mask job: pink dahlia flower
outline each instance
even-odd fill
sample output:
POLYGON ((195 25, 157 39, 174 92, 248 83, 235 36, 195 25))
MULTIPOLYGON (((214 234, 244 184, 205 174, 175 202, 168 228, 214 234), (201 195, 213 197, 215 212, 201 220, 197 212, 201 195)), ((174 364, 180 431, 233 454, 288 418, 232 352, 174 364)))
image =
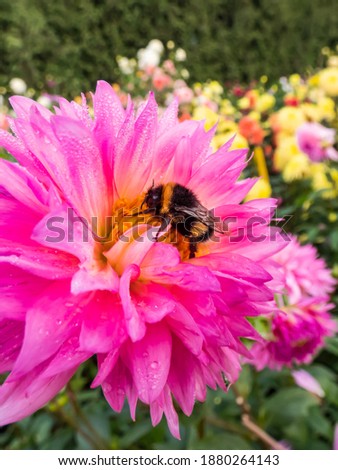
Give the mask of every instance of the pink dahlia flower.
POLYGON ((327 298, 310 298, 298 302, 296 306, 285 307, 272 315, 270 337, 264 342, 256 343, 251 350, 252 355, 255 359, 249 359, 249 362, 253 363, 259 371, 268 366, 270 369, 280 369, 284 366, 291 367, 295 365, 310 363, 313 359, 315 353, 324 346, 326 338, 333 335, 336 330, 336 326, 329 312, 333 305, 328 303, 327 298))
POLYGON ((303 124, 297 129, 296 136, 300 150, 307 155, 312 161, 317 162, 327 159, 338 161, 338 152, 333 146, 335 142, 335 130, 327 128, 318 123, 308 122, 303 124))
POLYGON ((275 295, 276 301, 271 304, 271 315, 268 321, 270 332, 265 341, 255 344, 251 350, 253 358, 248 360, 260 370, 267 366, 273 369, 280 369, 283 365, 291 367, 295 364, 302 364, 311 362, 315 353, 323 346, 326 338, 333 335, 337 330, 335 322, 329 312, 333 305, 329 303, 329 295, 334 289, 336 283, 323 259, 319 258, 316 249, 311 245, 301 246, 295 237, 292 237, 290 243, 278 253, 273 256, 284 279, 284 291, 275 295))
POLYGON ((239 204, 256 181, 237 180, 246 163, 246 150, 229 151, 231 142, 213 154, 209 145, 215 130, 205 132, 203 123, 194 121, 177 122, 177 102, 171 104, 159 121, 156 102, 152 94, 135 117, 132 102, 125 111, 110 85, 99 81, 93 98, 94 118, 89 114, 85 100, 81 105, 61 99, 55 114, 25 97, 14 97, 11 101, 17 116, 11 123, 14 135, 1 131, 0 142, 19 162, 0 161, 1 241, 0 372, 9 374, 0 388, 0 421, 2 425, 24 418, 45 404, 63 388, 80 365, 93 355, 97 355, 98 371, 92 386, 100 386, 113 410, 120 411, 126 398, 134 419, 138 400, 149 405, 152 424, 157 425, 164 413, 173 436, 179 437, 178 417, 173 404, 173 397, 186 415, 191 415, 195 400, 205 401, 207 387, 226 389, 224 378, 231 382, 236 380, 240 367, 240 356, 249 354, 241 342, 240 337, 255 339, 259 336, 245 317, 259 315, 274 296, 268 285, 270 259, 285 243, 277 233, 270 237, 269 222, 276 202, 272 200, 260 200, 239 204), (169 227, 156 237, 159 227, 149 218, 138 219, 146 193, 151 187, 170 182, 180 184, 192 190, 202 204, 221 218, 230 220, 226 231, 198 245, 195 257, 189 257, 186 240, 169 227), (243 233, 252 217, 255 221, 253 233, 243 233))
POLYGON ((295 236, 290 236, 290 243, 282 250, 274 256, 274 260, 281 266, 285 279, 288 301, 291 304, 295 304, 304 297, 314 297, 329 294, 334 290, 336 282, 326 265, 324 259, 320 258, 316 249, 313 245, 309 244, 305 245, 301 245, 295 236))

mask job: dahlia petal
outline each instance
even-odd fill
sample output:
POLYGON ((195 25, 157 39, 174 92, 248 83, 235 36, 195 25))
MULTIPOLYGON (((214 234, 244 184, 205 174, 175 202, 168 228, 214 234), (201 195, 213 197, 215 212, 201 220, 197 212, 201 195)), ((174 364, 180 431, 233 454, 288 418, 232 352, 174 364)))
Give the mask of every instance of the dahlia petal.
POLYGON ((0 263, 8 263, 30 272, 31 274, 52 280, 65 279, 71 277, 77 269, 78 261, 76 258, 57 250, 54 250, 37 245, 20 245, 16 242, 12 242, 8 240, 0 239, 0 263))
POLYGON ((73 275, 71 283, 71 292, 76 295, 97 290, 102 291, 119 292, 119 278, 117 274, 114 270, 109 264, 105 264, 100 270, 96 268, 87 270, 86 268, 81 268, 73 275))
POLYGON ((182 343, 174 338, 173 340, 172 357, 172 362, 168 378, 168 384, 174 396, 182 410, 186 415, 190 416, 194 407, 195 387, 195 375, 201 372, 197 371, 196 360, 192 354, 182 345, 182 343))
POLYGON ((66 340, 48 364, 48 365, 41 374, 42 377, 51 377, 69 370, 76 368, 87 360, 92 356, 92 352, 84 351, 80 350, 78 334, 75 336, 73 336, 66 340))
POLYGON ((204 121, 198 123, 198 125, 193 135, 191 140, 192 144, 191 148, 192 158, 194 165, 194 169, 199 168, 206 161, 208 156, 211 152, 211 141, 216 131, 217 125, 213 126, 210 130, 206 132, 204 128, 204 121))
POLYGON ((171 312, 166 318, 166 322, 169 324, 170 328, 173 332, 181 341, 188 350, 193 354, 197 356, 201 353, 204 339, 201 331, 199 327, 189 312, 181 305, 177 304, 175 311, 171 312))
POLYGON ((136 280, 139 276, 140 272, 139 268, 135 265, 130 265, 123 273, 120 279, 120 293, 121 301, 123 308, 125 316, 126 325, 128 333, 132 341, 137 341, 141 339, 145 335, 146 329, 144 319, 140 315, 135 305, 132 300, 130 292, 130 284, 131 280, 136 280))
POLYGON ((192 163, 193 163, 191 147, 190 138, 188 137, 182 137, 177 147, 173 158, 164 177, 163 182, 170 182, 174 181, 185 186, 188 182, 190 178, 192 171, 192 163))
POLYGON ((58 249, 75 256, 83 263, 87 261, 92 262, 93 260, 95 243, 93 235, 82 217, 78 217, 70 207, 65 205, 58 206, 39 221, 34 227, 31 238, 38 243, 53 249, 58 249))
POLYGON ((102 384, 102 389, 106 399, 110 405, 116 412, 120 412, 122 410, 126 394, 126 389, 132 386, 132 379, 129 371, 126 367, 121 360, 118 360, 112 372, 108 377, 102 384))
POLYGON ((0 147, 4 148, 23 166, 29 170, 31 174, 35 176, 39 180, 48 184, 50 181, 49 175, 39 160, 32 154, 28 150, 23 143, 23 142, 8 132, 0 129, 0 147))
POLYGON ((125 112, 120 100, 111 85, 104 81, 100 80, 97 83, 95 94, 93 96, 93 103, 95 120, 94 121, 94 134, 101 150, 101 154, 105 154, 107 160, 112 164, 112 160, 113 156, 115 139, 120 129, 125 118, 125 112))
POLYGON ((110 214, 112 203, 112 192, 108 189, 108 185, 103 170, 103 162, 97 146, 93 139, 92 134, 79 122, 66 117, 54 116, 51 119, 52 126, 57 137, 65 159, 57 174, 58 182, 64 193, 68 201, 70 201, 72 206, 78 209, 78 213, 86 217, 89 225, 93 217, 98 217, 98 226, 104 225, 104 218, 110 214))
POLYGON ((18 118, 28 119, 32 107, 37 108, 41 115, 48 121, 49 121, 53 114, 49 109, 37 102, 29 98, 19 95, 15 95, 17 96, 12 96, 9 100, 18 118))
POLYGON ((31 244, 30 237, 35 224, 41 219, 41 215, 14 199, 9 194, 8 197, 0 195, 0 210, 1 214, 0 223, 0 238, 15 241, 21 244, 24 240, 27 244, 31 244), (20 221, 20 229, 18 229, 17 222, 20 221))
POLYGON ((91 388, 95 388, 105 382, 107 378, 112 371, 116 364, 120 356, 120 349, 117 345, 117 347, 113 349, 107 354, 98 354, 98 371, 91 385, 91 388))
POLYGON ((25 375, 18 380, 9 382, 8 379, 0 388, 0 425, 5 425, 20 420, 33 413, 44 405, 50 400, 65 386, 72 376, 76 369, 72 369, 68 371, 52 377, 41 377, 39 368, 25 375))
POLYGON ((261 284, 271 280, 272 278, 270 274, 258 264, 243 256, 233 253, 222 254, 216 253, 190 259, 188 263, 198 266, 203 266, 207 265, 214 273, 222 273, 224 276, 261 284))
POLYGON ((118 270, 121 271, 125 270, 130 264, 140 266, 147 254, 154 244, 156 244, 155 236, 158 231, 158 227, 154 227, 150 228, 146 225, 137 225, 137 232, 138 238, 128 243, 125 241, 134 236, 134 228, 124 232, 123 237, 116 242, 110 250, 103 253, 113 266, 115 264, 118 259, 118 270))
POLYGON ((46 205, 48 197, 48 193, 44 186, 36 179, 23 167, 17 164, 1 159, 0 160, 0 187, 4 188, 9 193, 16 199, 33 210, 39 213, 46 213, 46 205))
POLYGON ((163 114, 160 120, 159 121, 158 131, 157 135, 159 139, 162 135, 163 134, 169 130, 177 126, 178 122, 177 116, 178 114, 178 110, 179 104, 177 99, 175 98, 168 107, 163 114))
POLYGON ((169 429, 172 434, 176 439, 180 440, 179 422, 178 415, 173 405, 171 394, 168 386, 165 386, 163 393, 163 407, 164 413, 166 417, 169 429))
POLYGON ((154 324, 148 326, 146 333, 143 338, 139 341, 134 342, 129 345, 128 352, 128 366, 132 374, 134 383, 137 388, 140 399, 144 402, 148 404, 157 399, 164 388, 166 383, 169 371, 171 359, 172 340, 169 329, 164 324, 154 324))
POLYGON ((151 279, 155 282, 172 285, 177 285, 185 289, 193 291, 220 291, 220 285, 215 275, 205 266, 194 266, 189 263, 181 263, 180 265, 170 268, 162 267, 142 267, 142 277, 151 279))
POLYGON ((225 198, 225 193, 230 189, 232 189, 239 176, 246 165, 246 151, 240 150, 229 152, 228 157, 223 159, 218 157, 217 154, 212 155, 205 164, 194 173, 189 183, 189 187, 197 194, 201 202, 211 208, 213 208, 230 201, 225 198))
POLYGON ((124 320, 122 308, 117 302, 116 297, 107 292, 97 292, 92 300, 84 309, 84 316, 81 329, 80 340, 80 349, 86 351, 90 351, 94 353, 107 353, 114 347, 120 346, 127 337, 124 325, 124 320))
POLYGON ((160 268, 164 266, 171 267, 177 266, 180 262, 180 255, 176 247, 169 244, 159 243, 154 243, 151 248, 142 261, 141 270, 141 275, 145 269, 150 268, 160 268))
POLYGON ((175 310, 176 306, 176 303, 169 291, 160 285, 152 284, 135 283, 133 287, 132 296, 133 301, 141 317, 148 323, 155 323, 160 321, 168 314, 175 310))
POLYGON ((0 375, 11 370, 19 353, 21 346, 24 333, 24 322, 20 321, 12 320, 0 320, 0 375))
POLYGON ((33 276, 29 273, 9 264, 4 263, 0 263, 0 294, 1 298, 0 309, 0 320, 6 319, 21 320, 25 319, 27 309, 36 301, 36 297, 40 294, 41 290, 45 289, 51 282, 48 280, 33 276))
POLYGON ((198 126, 198 121, 184 121, 173 128, 162 134, 160 138, 155 143, 155 147, 152 170, 146 186, 150 186, 153 179, 156 183, 160 182, 168 167, 174 155, 179 142, 184 137, 188 137, 192 135, 198 126))
POLYGON ((232 204, 237 204, 241 202, 256 183, 260 178, 248 178, 242 181, 239 181, 231 188, 224 192, 221 202, 219 199, 214 202, 214 207, 218 206, 226 201, 232 204))
POLYGON ((150 404, 150 412, 151 420, 153 427, 157 426, 160 422, 163 416, 163 408, 162 408, 157 400, 151 403, 150 404))
MULTIPOLYGON (((147 103, 143 110, 137 119, 132 134, 132 142, 128 137, 127 139, 123 136, 128 147, 123 147, 123 154, 117 146, 114 171, 115 173, 115 181, 118 193, 121 198, 128 196, 128 198, 132 199, 138 196, 144 189, 145 185, 150 173, 157 129, 157 105, 152 93, 150 93, 147 103), (133 175, 132 179, 125 176, 133 175)), ((120 133, 125 134, 125 122, 122 127, 118 136, 120 140, 120 133)), ((127 116, 125 120, 129 122, 131 118, 127 116)))
POLYGON ((25 333, 24 339, 20 353, 11 374, 11 380, 16 380, 41 363, 55 354, 60 347, 68 338, 72 336, 73 330, 78 327, 81 316, 81 304, 86 300, 82 296, 74 297, 69 294, 69 282, 54 282, 54 283, 42 293, 34 305, 27 311, 25 333), (50 313, 47 316, 46 311, 50 313))

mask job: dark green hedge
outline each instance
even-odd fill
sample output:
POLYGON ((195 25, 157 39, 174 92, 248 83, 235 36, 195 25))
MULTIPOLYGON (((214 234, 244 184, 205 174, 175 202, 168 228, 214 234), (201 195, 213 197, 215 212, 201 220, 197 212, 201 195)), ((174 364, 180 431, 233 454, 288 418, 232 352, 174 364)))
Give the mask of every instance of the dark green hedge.
POLYGON ((188 65, 192 80, 204 80, 210 78, 222 80, 237 80, 245 82, 265 74, 273 78, 296 71, 304 72, 308 66, 320 65, 320 51, 323 46, 335 46, 337 42, 338 21, 336 0, 121 0, 0 0, 0 84, 6 84, 11 76, 23 77, 31 86, 42 87, 48 75, 53 76, 59 85, 59 93, 74 94, 83 89, 90 89, 98 78, 113 80, 116 76, 115 55, 120 54, 132 56, 152 38, 158 38, 165 42, 171 39, 188 52, 188 65))

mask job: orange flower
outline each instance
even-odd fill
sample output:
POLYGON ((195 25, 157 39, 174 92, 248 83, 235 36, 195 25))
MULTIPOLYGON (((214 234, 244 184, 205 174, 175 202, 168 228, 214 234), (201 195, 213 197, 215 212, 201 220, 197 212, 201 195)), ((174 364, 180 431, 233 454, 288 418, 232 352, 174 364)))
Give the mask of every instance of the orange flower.
POLYGON ((240 134, 244 136, 248 140, 250 144, 255 145, 259 145, 263 142, 264 136, 264 132, 263 130, 257 121, 248 116, 244 116, 239 122, 239 130, 240 134))

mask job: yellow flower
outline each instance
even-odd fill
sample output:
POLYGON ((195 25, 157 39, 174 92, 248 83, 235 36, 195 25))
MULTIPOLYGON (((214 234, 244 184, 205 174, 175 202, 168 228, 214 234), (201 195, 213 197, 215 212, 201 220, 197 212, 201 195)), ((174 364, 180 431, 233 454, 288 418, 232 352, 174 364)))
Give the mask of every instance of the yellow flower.
POLYGON ((296 97, 301 101, 303 101, 306 97, 308 92, 308 88, 305 84, 301 84, 295 89, 296 95, 296 97))
POLYGON ((331 170, 330 173, 331 178, 334 180, 334 184, 329 180, 327 174, 329 170, 326 164, 322 163, 317 163, 312 165, 310 170, 312 177, 312 186, 315 191, 322 191, 322 197, 325 199, 332 199, 337 197, 338 191, 338 170, 331 170))
POLYGON ((220 95, 224 92, 223 88, 218 81, 214 80, 209 83, 209 86, 213 93, 220 95))
POLYGON ((337 214, 334 212, 330 212, 328 215, 328 220, 333 223, 334 222, 336 222, 338 218, 337 214))
POLYGON ((236 110, 229 100, 228 99, 224 99, 221 101, 220 112, 220 113, 229 116, 231 116, 235 114, 236 110))
POLYGON ((268 93, 265 93, 258 97, 255 107, 257 111, 262 113, 265 112, 270 109, 275 105, 275 101, 276 101, 274 96, 268 93))
POLYGON ((336 55, 332 55, 334 56, 330 56, 328 60, 328 66, 331 67, 338 67, 338 56, 336 55))
POLYGON ((295 74, 290 75, 289 79, 289 83, 294 87, 295 87, 301 83, 301 79, 300 75, 295 73, 295 74))
POLYGON ((268 79, 268 76, 266 75, 262 75, 260 78, 260 82, 264 84, 267 83, 268 79))
POLYGON ((307 81, 310 86, 317 87, 319 84, 319 76, 320 75, 316 74, 314 75, 310 77, 309 77, 307 81))
POLYGON ((193 112, 192 119, 197 120, 206 120, 205 125, 205 129, 208 130, 212 128, 218 121, 219 119, 219 115, 206 106, 197 106, 194 110, 193 112))
POLYGON ((250 106, 250 101, 248 97, 245 96, 238 100, 237 104, 240 110, 241 109, 248 109, 250 106))
POLYGON ((321 119, 325 119, 328 121, 332 121, 335 117, 336 116, 335 109, 335 103, 331 98, 327 97, 324 97, 319 99, 317 104, 319 109, 321 113, 321 119))
POLYGON ((319 72, 319 86, 330 96, 338 96, 338 68, 336 67, 328 67, 319 72))
POLYGON ((288 162, 284 168, 283 173, 282 171, 283 179, 287 182, 289 182, 307 177, 309 176, 310 172, 310 168, 311 164, 308 158, 305 154, 299 152, 298 154, 293 156, 288 162))
POLYGON ((258 122, 260 122, 261 116, 261 114, 259 112, 255 111, 251 111, 248 115, 249 117, 258 122))
POLYGON ((272 190, 270 184, 265 180, 261 178, 256 183, 251 190, 250 190, 245 199, 247 201, 263 198, 267 198, 271 196, 272 190))
POLYGON ((304 114, 309 120, 317 122, 321 121, 322 117, 322 113, 318 106, 312 103, 303 103, 300 107, 304 113, 304 114))
POLYGON ((249 147, 247 140, 240 134, 231 131, 223 133, 217 134, 216 134, 213 139, 211 143, 213 150, 215 151, 223 145, 228 141, 235 135, 235 138, 231 146, 232 150, 236 149, 247 148, 249 147))
POLYGON ((275 151, 274 156, 274 166, 278 171, 282 171, 290 160, 294 157, 300 153, 299 147, 298 147, 296 139, 294 136, 284 136, 284 138, 279 140, 279 144, 275 151))
POLYGON ((285 106, 278 111, 277 116, 278 122, 282 130, 288 133, 293 134, 298 127, 305 121, 305 118, 303 112, 300 108, 289 106, 285 106))
POLYGON ((222 117, 221 117, 217 128, 217 132, 220 134, 221 133, 225 133, 231 131, 235 134, 238 130, 238 125, 233 120, 229 119, 225 119, 222 117))

